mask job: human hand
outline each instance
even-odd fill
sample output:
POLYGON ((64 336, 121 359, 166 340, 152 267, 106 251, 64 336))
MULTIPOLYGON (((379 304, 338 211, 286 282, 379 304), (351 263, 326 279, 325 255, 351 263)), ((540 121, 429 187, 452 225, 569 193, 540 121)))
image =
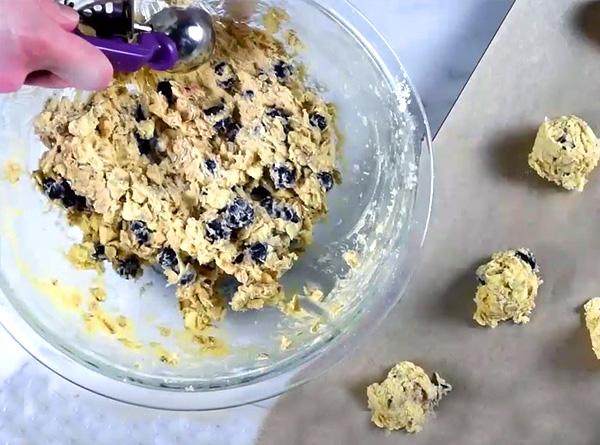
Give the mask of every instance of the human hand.
POLYGON ((55 88, 73 87, 86 90, 94 90, 106 87, 112 81, 113 69, 107 58, 96 48, 72 32, 76 28, 79 18, 77 12, 68 7, 57 4, 54 0, 0 0, 0 86, 0 93, 15 92, 24 84, 55 88))

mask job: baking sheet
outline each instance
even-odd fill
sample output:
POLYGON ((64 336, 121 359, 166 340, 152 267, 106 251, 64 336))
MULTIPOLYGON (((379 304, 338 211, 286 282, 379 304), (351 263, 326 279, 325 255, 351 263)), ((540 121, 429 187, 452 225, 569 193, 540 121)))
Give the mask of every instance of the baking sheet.
POLYGON ((600 2, 579 0, 518 0, 435 141, 436 178, 434 214, 420 269, 403 300, 381 327, 360 349, 322 378, 282 397, 265 422, 260 444, 492 444, 600 444, 600 362, 595 359, 581 320, 581 306, 591 297, 600 296, 600 168, 583 194, 566 192, 538 178, 527 166, 527 155, 535 137, 536 128, 545 117, 576 113, 588 121, 597 133, 600 129, 600 35, 600 2), (506 323, 494 330, 477 327, 472 320, 475 287, 474 270, 492 251, 523 246, 531 247, 538 258, 544 280, 531 323, 522 327, 506 323), (437 415, 420 434, 388 433, 371 426, 366 408, 365 385, 383 378, 395 361, 412 360, 429 370, 437 370, 454 385, 454 391, 443 401, 437 415))

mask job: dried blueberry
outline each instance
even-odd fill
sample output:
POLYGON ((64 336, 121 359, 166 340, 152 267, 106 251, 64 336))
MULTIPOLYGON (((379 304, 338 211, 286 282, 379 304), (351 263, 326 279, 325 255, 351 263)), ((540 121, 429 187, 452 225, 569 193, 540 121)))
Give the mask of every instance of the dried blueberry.
POLYGON ((479 274, 476 274, 476 277, 479 284, 483 286, 484 284, 485 286, 486 282, 483 276, 479 274))
POLYGON ((334 179, 332 174, 328 172, 322 172, 317 175, 322 187, 328 192, 333 188, 334 184, 334 179))
POLYGON ((254 208, 245 200, 239 197, 238 197, 225 209, 225 220, 230 229, 241 229, 253 223, 254 222, 255 214, 254 208))
POLYGON ((232 117, 228 117, 224 119, 217 122, 214 126, 215 130, 222 136, 227 138, 227 141, 234 142, 241 128, 240 124, 234 121, 232 117))
POLYGON ((45 178, 42 182, 42 187, 44 192, 51 200, 55 200, 62 199, 65 193, 65 189, 63 185, 63 181, 58 182, 51 178, 45 178))
POLYGON ((281 60, 276 63, 273 66, 275 74, 280 80, 284 80, 291 76, 293 74, 294 70, 292 66, 282 60, 281 60))
POLYGON ((157 87, 157 92, 161 94, 166 98, 167 102, 170 106, 174 104, 176 99, 174 95, 171 83, 167 80, 165 80, 163 81, 158 82, 157 87))
POLYGON ((274 107, 267 110, 266 115, 274 119, 278 118, 282 120, 283 124, 284 130, 287 134, 291 129, 288 118, 292 115, 285 110, 281 108, 274 107))
POLYGON ((298 215, 294 209, 287 207, 283 207, 279 213, 281 219, 292 222, 292 223, 296 224, 300 222, 300 219, 298 215))
POLYGON ((91 256, 93 260, 99 261, 103 261, 107 259, 104 245, 97 243, 94 247, 94 252, 92 252, 91 256))
POLYGON ((325 117, 320 114, 315 112, 316 113, 311 113, 309 116, 309 121, 311 125, 320 129, 321 130, 325 130, 327 127, 327 121, 325 117))
POLYGON ((270 175, 273 182, 276 188, 289 188, 293 187, 296 181, 296 176, 294 171, 285 165, 281 164, 276 164, 271 167, 270 171, 270 175))
POLYGON ((221 62, 214 66, 214 71, 216 75, 221 76, 225 73, 225 69, 227 66, 228 65, 224 62, 221 62))
POLYGON ((268 215, 272 218, 278 218, 280 215, 280 210, 276 204, 271 196, 268 196, 260 200, 260 204, 266 211, 268 215))
POLYGON ((222 81, 217 81, 217 85, 224 90, 229 92, 233 90, 235 86, 236 81, 234 78, 230 78, 222 81))
POLYGON ((146 223, 142 221, 137 220, 129 222, 129 229, 134 235, 138 243, 141 245, 148 243, 150 236, 150 231, 146 223))
POLYGON ((255 95, 254 91, 250 90, 245 90, 243 94, 244 98, 248 99, 252 99, 256 96, 255 95))
POLYGON ((264 243, 258 243, 254 244, 248 248, 248 252, 250 256, 253 261, 259 264, 264 264, 267 258, 268 252, 268 246, 264 243))
POLYGON ((252 190, 251 195, 253 199, 260 201, 264 199, 264 198, 271 197, 271 193, 267 189, 262 186, 257 186, 252 190))
POLYGON ((140 275, 141 269, 139 259, 135 256, 131 256, 120 262, 115 271, 122 277, 127 279, 131 279, 135 278, 140 275))
POLYGON ((63 180, 61 184, 64 190, 62 200, 63 205, 67 208, 74 208, 77 210, 84 211, 87 207, 87 202, 86 198, 75 193, 68 182, 63 180))
POLYGON ((178 260, 176 252, 170 247, 167 247, 162 249, 159 253, 157 260, 158 260, 159 265, 165 269, 171 269, 176 270, 178 267, 178 260))
POLYGON ((535 257, 531 251, 527 249, 519 249, 515 251, 515 256, 517 257, 527 264, 531 267, 531 269, 535 271, 537 267, 537 263, 535 257))
POLYGON ((191 269, 184 272, 184 273, 179 280, 178 283, 181 286, 186 286, 196 281, 197 276, 195 271, 191 269))
POLYGON ((137 133, 135 136, 138 147, 140 154, 147 156, 151 155, 156 149, 158 145, 158 139, 155 137, 148 139, 141 138, 137 133))
POLYGON ((214 174, 217 172, 218 166, 217 162, 215 160, 211 159, 207 159, 204 163, 204 165, 206 169, 209 173, 214 174))
POLYGON ((231 238, 232 232, 231 228, 221 219, 218 219, 211 221, 206 224, 206 238, 213 243, 217 241, 224 240, 228 240, 231 238))
POLYGON ((136 121, 139 122, 149 119, 145 112, 141 104, 138 104, 136 109, 135 116, 136 121))
POLYGON ((290 113, 285 110, 281 108, 275 107, 269 109, 266 113, 266 115, 272 118, 283 118, 286 122, 290 115, 290 113))
POLYGON ((239 254, 233 261, 233 264, 240 264, 242 263, 244 259, 244 255, 243 254, 239 254))
POLYGON ((213 116, 218 114, 224 111, 225 107, 226 106, 222 103, 219 104, 204 110, 204 114, 208 116, 213 116))

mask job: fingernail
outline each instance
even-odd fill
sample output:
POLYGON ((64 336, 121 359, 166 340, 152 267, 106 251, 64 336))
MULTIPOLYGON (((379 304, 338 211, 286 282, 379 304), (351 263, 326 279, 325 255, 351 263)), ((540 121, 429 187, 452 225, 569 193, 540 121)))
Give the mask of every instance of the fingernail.
POLYGON ((58 5, 60 13, 65 19, 74 22, 78 22, 79 20, 79 13, 72 8, 68 6, 62 5, 58 5))

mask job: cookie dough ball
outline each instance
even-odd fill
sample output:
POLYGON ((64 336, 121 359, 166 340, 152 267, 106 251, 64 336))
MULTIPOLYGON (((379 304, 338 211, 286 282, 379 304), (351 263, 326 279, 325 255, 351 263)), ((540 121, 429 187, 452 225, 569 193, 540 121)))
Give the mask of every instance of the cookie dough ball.
POLYGON ((551 120, 546 120, 539 129, 533 149, 529 156, 529 165, 542 177, 563 187, 568 190, 582 191, 587 181, 588 176, 596 166, 600 157, 600 149, 598 140, 593 131, 586 122, 575 116, 564 116, 551 120))
POLYGON ((473 319, 482 326, 496 327, 499 322, 510 320, 518 324, 523 324, 529 322, 529 316, 535 307, 535 301, 541 281, 535 258, 531 251, 527 249, 516 249, 493 254, 491 261, 479 267, 476 272, 479 283, 475 299, 476 309, 473 319))
POLYGON ((371 421, 381 428, 385 428, 391 431, 403 429, 411 433, 416 433, 422 430, 425 422, 443 397, 451 391, 452 387, 435 372, 430 379, 422 368, 408 361, 404 361, 394 366, 390 371, 386 379, 381 383, 374 383, 367 388, 368 406, 372 413, 371 421))
POLYGON ((600 359, 600 298, 593 298, 584 305, 584 313, 585 323, 590 336, 593 351, 598 359, 600 359))

